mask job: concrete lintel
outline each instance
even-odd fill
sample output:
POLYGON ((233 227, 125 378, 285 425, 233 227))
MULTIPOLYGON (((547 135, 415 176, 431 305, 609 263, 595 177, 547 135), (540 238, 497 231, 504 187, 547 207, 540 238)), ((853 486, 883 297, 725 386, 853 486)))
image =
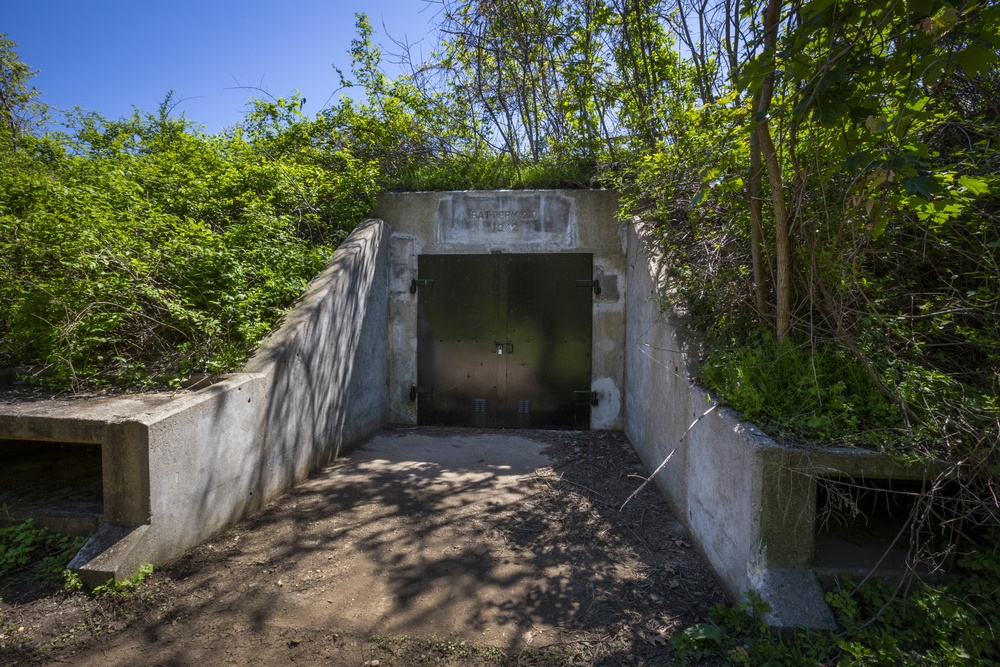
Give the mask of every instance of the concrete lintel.
POLYGON ((947 465, 943 462, 905 462, 894 458, 886 453, 862 449, 840 448, 820 448, 810 449, 800 448, 795 451, 800 460, 799 467, 810 471, 816 477, 851 477, 877 479, 892 479, 909 480, 932 479, 947 472, 947 465))
POLYGON ((107 425, 135 419, 137 415, 167 406, 176 401, 177 397, 192 392, 179 392, 175 394, 142 394, 115 396, 94 396, 79 398, 71 397, 0 404, 0 437, 6 439, 101 444, 105 441, 107 425))
POLYGON ((4 439, 55 442, 69 442, 87 444, 101 444, 105 436, 106 421, 84 419, 60 416, 56 417, 50 414, 20 414, 8 405, 0 407, 0 433, 4 439))

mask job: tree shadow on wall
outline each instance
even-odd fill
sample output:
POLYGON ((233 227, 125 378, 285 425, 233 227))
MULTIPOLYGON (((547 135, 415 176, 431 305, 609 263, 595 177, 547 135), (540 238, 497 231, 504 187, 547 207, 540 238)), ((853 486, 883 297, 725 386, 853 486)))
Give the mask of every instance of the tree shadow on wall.
POLYGON ((264 342, 244 371, 263 375, 266 383, 260 395, 253 394, 262 404, 248 412, 244 404, 252 399, 253 387, 237 391, 219 386, 217 392, 208 433, 218 440, 193 443, 189 446, 204 448, 196 459, 205 461, 199 488, 192 491, 194 521, 203 526, 227 525, 259 508, 264 502, 306 478, 308 474, 336 458, 375 432, 384 421, 387 405, 388 350, 386 229, 377 222, 360 226, 337 250, 334 257, 272 337, 264 342), (244 494, 233 504, 233 495, 244 494))

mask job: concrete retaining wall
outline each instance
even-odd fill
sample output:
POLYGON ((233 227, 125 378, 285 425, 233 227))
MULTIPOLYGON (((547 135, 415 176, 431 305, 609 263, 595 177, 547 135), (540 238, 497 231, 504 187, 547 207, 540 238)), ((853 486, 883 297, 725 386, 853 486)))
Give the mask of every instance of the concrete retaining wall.
POLYGON ((0 431, 4 438, 92 443, 102 445, 105 516, 97 532, 70 565, 91 583, 129 576, 143 564, 165 562, 219 532, 378 430, 385 422, 388 409, 388 225, 370 220, 349 236, 282 325, 263 345, 244 369, 201 391, 87 400, 48 401, 0 406, 0 431))
POLYGON ((768 621, 777 626, 831 627, 833 622, 813 569, 817 481, 823 478, 921 479, 929 473, 923 466, 906 466, 877 453, 855 450, 787 447, 775 443, 752 424, 741 422, 733 411, 717 406, 707 391, 692 381, 701 353, 697 337, 690 334, 681 317, 662 310, 665 262, 656 247, 643 239, 642 226, 628 229, 627 309, 624 432, 651 472, 669 458, 655 480, 731 598, 737 600, 747 591, 756 591, 772 606, 768 621))

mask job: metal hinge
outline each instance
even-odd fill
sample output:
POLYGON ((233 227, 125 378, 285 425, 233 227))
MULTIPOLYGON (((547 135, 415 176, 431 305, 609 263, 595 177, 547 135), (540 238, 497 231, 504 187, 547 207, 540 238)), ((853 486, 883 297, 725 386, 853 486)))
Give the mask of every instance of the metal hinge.
POLYGON ((576 390, 578 391, 573 391, 573 397, 574 403, 581 404, 589 402, 591 406, 598 406, 598 392, 596 391, 576 390))
POLYGON ((434 280, 432 279, 426 279, 413 278, 411 281, 409 290, 411 294, 416 294, 418 286, 429 286, 433 284, 434 280))
POLYGON ((415 385, 411 385, 409 392, 409 397, 411 401, 416 401, 418 395, 425 395, 423 396, 433 395, 433 388, 419 387, 415 385))
POLYGON ((601 295, 601 287, 598 279, 594 279, 592 280, 576 280, 576 286, 581 287, 592 287, 595 295, 601 295))

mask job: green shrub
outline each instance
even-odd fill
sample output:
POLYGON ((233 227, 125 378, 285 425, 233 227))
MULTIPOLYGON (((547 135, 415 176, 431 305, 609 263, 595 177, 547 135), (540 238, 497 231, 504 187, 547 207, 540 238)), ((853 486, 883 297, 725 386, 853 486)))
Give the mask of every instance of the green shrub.
POLYGON ((293 155, 270 156, 236 132, 211 136, 199 133, 183 120, 137 113, 131 120, 111 121, 85 115, 76 119, 75 137, 58 142, 51 136, 39 141, 55 147, 45 159, 26 149, 0 165, 0 339, 0 365, 33 365, 44 382, 59 387, 111 386, 125 388, 175 384, 194 373, 216 373, 236 369, 325 264, 336 244, 360 218, 369 198, 362 173, 354 181, 293 155))
POLYGON ((722 658, 730 665, 826 665, 859 666, 990 665, 1000 663, 1000 642, 994 630, 1000 623, 1000 558, 995 540, 988 540, 984 547, 959 558, 960 577, 940 586, 918 586, 908 589, 893 587, 877 580, 857 585, 846 577, 837 588, 826 595, 839 627, 837 631, 814 631, 799 629, 778 635, 759 619, 768 607, 752 592, 736 605, 712 607, 708 621, 690 626, 670 639, 680 664, 695 664, 705 660, 722 658))
POLYGON ((897 406, 880 392, 859 362, 846 350, 829 343, 812 346, 779 345, 769 332, 759 332, 746 343, 732 349, 718 349, 710 353, 701 367, 701 381, 710 389, 719 393, 725 402, 740 411, 742 417, 779 436, 815 441, 839 441, 872 444, 898 437, 902 419, 897 406))
POLYGON ((29 519, 23 522, 0 528, 0 578, 27 573, 39 579, 58 579, 68 563, 85 542, 86 538, 69 536, 53 533, 29 519))

